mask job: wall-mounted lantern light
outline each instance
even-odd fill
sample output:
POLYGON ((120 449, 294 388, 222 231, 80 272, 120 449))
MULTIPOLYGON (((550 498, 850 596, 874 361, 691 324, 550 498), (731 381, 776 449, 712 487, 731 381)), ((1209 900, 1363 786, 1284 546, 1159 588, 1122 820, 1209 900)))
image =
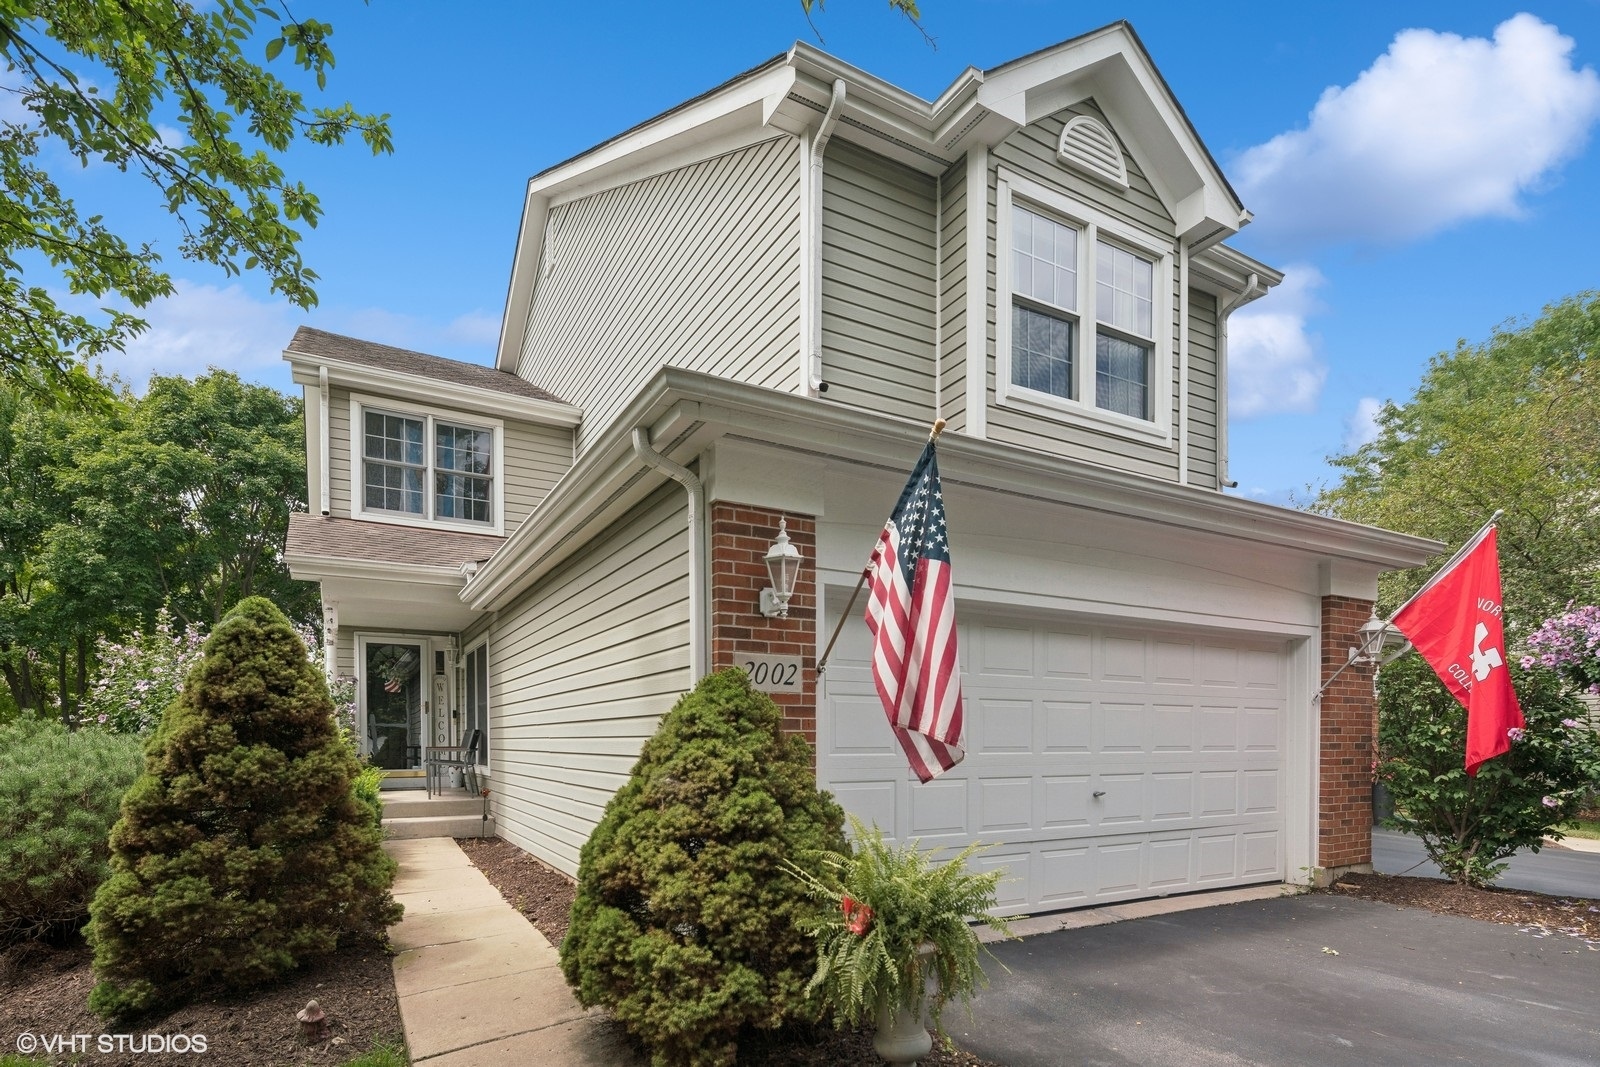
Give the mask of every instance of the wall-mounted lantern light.
POLYGON ((786 527, 786 519, 780 518, 780 528, 775 540, 764 557, 772 585, 762 590, 760 596, 760 612, 767 617, 787 617, 789 601, 793 595, 796 587, 802 558, 800 551, 790 542, 786 527))

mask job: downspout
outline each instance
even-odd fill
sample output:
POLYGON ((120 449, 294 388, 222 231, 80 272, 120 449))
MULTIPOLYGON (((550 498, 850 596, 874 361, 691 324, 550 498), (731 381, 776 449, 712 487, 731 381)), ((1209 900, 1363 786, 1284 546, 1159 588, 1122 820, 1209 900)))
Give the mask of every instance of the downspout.
POLYGON ((1260 288, 1258 273, 1252 272, 1248 277, 1244 290, 1234 298, 1219 306, 1217 315, 1218 361, 1223 377, 1222 386, 1218 391, 1218 454, 1217 473, 1218 489, 1237 488, 1237 481, 1229 480, 1228 475, 1227 422, 1227 401, 1229 382, 1227 375, 1228 363, 1228 321, 1232 311, 1257 295, 1260 288))
POLYGON ((319 494, 320 514, 325 517, 331 515, 330 498, 330 465, 329 378, 326 366, 318 366, 318 385, 320 397, 319 412, 319 494))
POLYGON ((1190 380, 1189 279, 1189 241, 1180 238, 1178 263, 1179 267, 1179 417, 1178 433, 1179 455, 1178 484, 1187 485, 1189 481, 1189 417, 1191 384, 1190 380))
POLYGON ((823 155, 842 110, 846 95, 846 85, 842 79, 835 79, 829 105, 811 142, 809 155, 811 171, 809 187, 810 197, 811 291, 812 295, 811 308, 808 390, 815 395, 827 391, 827 383, 822 380, 822 318, 823 180, 823 155))
POLYGON ((706 639, 704 591, 705 587, 704 526, 702 517, 704 492, 701 480, 685 467, 665 457, 653 449, 646 429, 636 426, 632 432, 632 442, 636 456, 645 463, 675 480, 686 489, 688 497, 689 575, 689 615, 691 662, 694 683, 698 683, 709 671, 706 639))

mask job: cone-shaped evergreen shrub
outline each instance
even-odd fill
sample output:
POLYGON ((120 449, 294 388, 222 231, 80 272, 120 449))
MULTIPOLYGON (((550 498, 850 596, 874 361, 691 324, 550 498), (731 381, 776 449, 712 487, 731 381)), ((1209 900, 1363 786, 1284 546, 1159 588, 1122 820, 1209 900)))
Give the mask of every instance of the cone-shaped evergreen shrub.
POLYGON ((180 697, 170 705, 146 749, 146 771, 126 794, 111 840, 111 874, 94 899, 89 930, 99 982, 90 998, 91 1009, 106 1015, 125 1015, 209 991, 255 985, 333 951, 343 933, 379 929, 400 917, 390 891, 396 865, 380 848, 381 832, 351 789, 358 763, 337 734, 325 682, 306 657, 305 646, 279 610, 263 597, 242 600, 214 630, 180 697))
POLYGON ((779 736, 780 711, 766 695, 752 690, 742 670, 729 669, 709 676, 677 703, 645 746, 627 784, 615 795, 581 854, 577 894, 561 956, 564 973, 585 1006, 602 1005, 651 1050, 656 1067, 733 1064, 741 1028, 773 1029, 803 1010, 803 991, 816 965, 815 944, 801 929, 820 906, 784 868, 784 861, 808 862, 812 850, 846 851, 842 811, 829 795, 816 789, 811 750, 802 738, 779 736))

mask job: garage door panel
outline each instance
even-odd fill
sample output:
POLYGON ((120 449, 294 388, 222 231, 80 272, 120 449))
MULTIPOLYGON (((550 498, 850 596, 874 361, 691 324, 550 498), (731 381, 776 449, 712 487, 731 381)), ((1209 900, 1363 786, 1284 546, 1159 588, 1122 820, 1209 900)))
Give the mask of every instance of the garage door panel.
POLYGON ((1091 751, 1092 737, 1093 705, 1088 701, 1041 700, 1045 723, 1045 748, 1048 753, 1087 753, 1091 751))
POLYGON ((1010 881, 1001 894, 1003 911, 1036 911, 1282 877, 1286 660, 1283 642, 1228 641, 1173 632, 987 622, 965 612, 962 634, 969 751, 963 763, 930 784, 916 784, 884 721, 865 662, 840 655, 827 672, 824 713, 819 721, 820 777, 848 809, 928 848, 980 840, 995 846, 974 864, 1006 867, 1010 881))
POLYGON ((1035 706, 1032 700, 979 698, 968 702, 968 734, 969 752, 1014 754, 1032 752, 1034 747, 1035 706))
POLYGON ((979 831, 984 834, 993 834, 1008 831, 1032 829, 1037 807, 1035 799, 1035 780, 1029 776, 1002 778, 984 778, 979 780, 979 831))

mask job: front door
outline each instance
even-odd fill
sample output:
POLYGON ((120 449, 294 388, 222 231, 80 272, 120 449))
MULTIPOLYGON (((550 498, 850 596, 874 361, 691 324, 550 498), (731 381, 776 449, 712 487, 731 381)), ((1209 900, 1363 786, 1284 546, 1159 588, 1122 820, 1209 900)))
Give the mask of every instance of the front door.
POLYGON ((363 693, 365 709, 367 749, 375 766, 389 771, 420 770, 426 735, 425 717, 427 710, 428 649, 425 642, 395 638, 367 638, 363 643, 363 693))

